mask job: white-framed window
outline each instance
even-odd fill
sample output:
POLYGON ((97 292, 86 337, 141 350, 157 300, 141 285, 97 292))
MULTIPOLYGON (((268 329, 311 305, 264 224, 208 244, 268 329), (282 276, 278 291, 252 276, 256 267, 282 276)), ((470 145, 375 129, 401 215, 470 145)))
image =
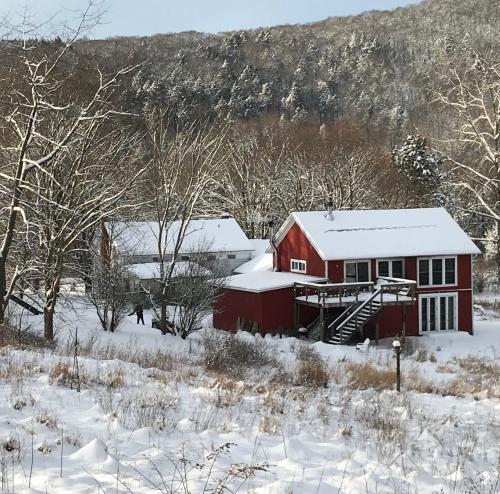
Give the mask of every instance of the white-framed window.
POLYGON ((420 334, 430 334, 441 331, 456 331, 458 328, 458 297, 456 292, 448 292, 450 293, 428 294, 419 295, 419 324, 420 334))
POLYGON ((417 262, 418 266, 418 286, 422 287, 443 286, 453 286, 457 285, 457 261, 456 256, 448 256, 445 257, 418 258, 417 262))
POLYGON ((403 278, 404 278, 404 259, 377 259, 377 277, 403 278))
POLYGON ((290 261, 290 270, 291 272, 302 273, 306 273, 306 261, 302 260, 292 259, 290 261))
POLYGON ((366 282, 370 281, 370 260, 358 260, 356 261, 345 261, 344 265, 345 281, 347 283, 357 283, 366 282))

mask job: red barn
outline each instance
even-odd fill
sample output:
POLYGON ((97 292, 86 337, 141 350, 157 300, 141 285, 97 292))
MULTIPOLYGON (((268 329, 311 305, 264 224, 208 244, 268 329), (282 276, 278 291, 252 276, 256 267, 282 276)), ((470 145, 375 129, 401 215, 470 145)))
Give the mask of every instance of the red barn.
POLYGON ((255 329, 262 333, 279 332, 290 334, 306 332, 327 342, 341 344, 357 337, 381 338, 401 335, 414 336, 446 331, 466 331, 472 334, 472 256, 481 252, 443 207, 420 209, 293 212, 276 234, 268 249, 273 258, 273 267, 266 270, 230 276, 214 307, 214 327, 232 331, 242 327, 255 329))

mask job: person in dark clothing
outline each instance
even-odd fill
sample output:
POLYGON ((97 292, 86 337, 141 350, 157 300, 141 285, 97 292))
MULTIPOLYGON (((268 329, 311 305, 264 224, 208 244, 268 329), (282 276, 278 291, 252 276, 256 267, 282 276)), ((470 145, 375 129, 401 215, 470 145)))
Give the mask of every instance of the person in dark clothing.
POLYGON ((129 314, 129 316, 135 314, 136 314, 137 318, 137 323, 138 325, 141 321, 144 326, 143 308, 142 305, 138 304, 139 305, 136 305, 133 312, 129 314))

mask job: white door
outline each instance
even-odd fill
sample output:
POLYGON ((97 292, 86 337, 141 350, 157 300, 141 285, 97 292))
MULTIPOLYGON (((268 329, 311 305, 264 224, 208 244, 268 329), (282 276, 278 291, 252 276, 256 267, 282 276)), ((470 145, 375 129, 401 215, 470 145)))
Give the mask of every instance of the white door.
POLYGON ((457 330, 457 293, 433 294, 419 295, 419 318, 420 334, 427 334, 442 331, 457 330))

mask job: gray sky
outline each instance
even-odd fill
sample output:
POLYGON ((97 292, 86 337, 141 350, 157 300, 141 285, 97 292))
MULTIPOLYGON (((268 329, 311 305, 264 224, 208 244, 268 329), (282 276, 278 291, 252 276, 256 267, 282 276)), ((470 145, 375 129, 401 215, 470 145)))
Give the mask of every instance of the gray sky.
MULTIPOLYGON (((418 0, 176 0, 105 0, 106 13, 104 18, 105 24, 95 28, 89 36, 100 38, 118 35, 146 35, 193 30, 213 33, 223 31, 245 29, 282 24, 318 21, 330 16, 357 14, 367 10, 385 10, 413 3, 418 3, 418 0)), ((87 4, 87 0, 0 0, 0 14, 21 12, 26 5, 32 17, 43 18, 62 10, 61 16, 71 15, 64 9, 83 9, 87 4)))

